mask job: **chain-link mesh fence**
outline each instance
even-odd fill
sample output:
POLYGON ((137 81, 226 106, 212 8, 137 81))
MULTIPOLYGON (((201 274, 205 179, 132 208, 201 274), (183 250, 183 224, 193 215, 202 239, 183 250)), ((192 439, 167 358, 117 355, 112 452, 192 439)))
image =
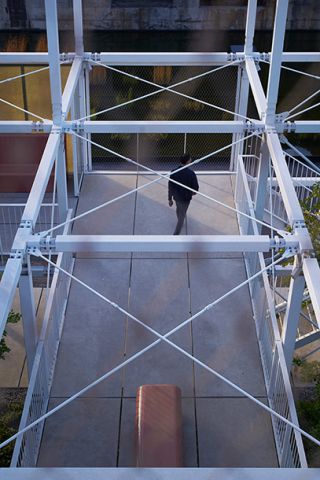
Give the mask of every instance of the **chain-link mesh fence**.
MULTIPOLYGON (((103 67, 94 66, 91 72, 90 85, 90 96, 91 114, 97 113, 103 110, 107 111, 90 118, 101 120, 182 120, 190 121, 217 120, 232 120, 234 115, 214 108, 206 104, 212 104, 233 112, 235 107, 237 76, 237 66, 224 68, 215 72, 210 71, 217 67, 198 67, 146 66, 115 67, 124 72, 156 84, 161 88, 169 87, 193 77, 208 73, 202 76, 173 88, 186 96, 180 96, 168 91, 148 95, 158 90, 158 87, 146 83, 140 80, 103 67), (150 96, 140 100, 133 100, 146 95, 150 96)), ((194 159, 204 156, 232 142, 232 134, 156 134, 93 134, 92 140, 113 151, 136 160, 155 169, 167 169, 172 167, 187 150, 194 159)), ((92 155, 94 169, 124 169, 133 170, 137 168, 123 160, 119 159, 116 155, 93 146, 92 155)), ((231 148, 216 156, 209 158, 197 166, 197 169, 215 169, 222 170, 229 169, 231 148)))
MULTIPOLYGON (((227 146, 232 142, 232 134, 220 134, 218 135, 206 134, 101 134, 92 137, 99 137, 99 143, 110 151, 104 150, 94 145, 92 147, 93 169, 98 170, 119 170, 134 171, 138 170, 145 171, 145 166, 154 170, 169 170, 178 164, 181 156, 186 152, 190 153, 194 161, 201 158, 227 146), (121 156, 134 160, 138 165, 132 163, 121 156)), ((222 151, 207 158, 200 162, 195 166, 195 170, 228 170, 230 165, 231 148, 229 147, 222 151)))

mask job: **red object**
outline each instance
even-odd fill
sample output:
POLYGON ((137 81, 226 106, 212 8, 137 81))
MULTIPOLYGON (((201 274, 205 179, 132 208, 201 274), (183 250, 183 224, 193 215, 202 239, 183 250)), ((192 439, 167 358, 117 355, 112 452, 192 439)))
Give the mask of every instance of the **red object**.
POLYGON ((136 467, 183 467, 182 454, 182 424, 181 391, 176 385, 144 385, 138 388, 136 403, 136 467))
MULTIPOLYGON (((0 134, 0 193, 29 193, 43 153, 48 138, 48 134, 0 134)), ((47 192, 52 191, 53 185, 53 174, 48 184, 47 192)))

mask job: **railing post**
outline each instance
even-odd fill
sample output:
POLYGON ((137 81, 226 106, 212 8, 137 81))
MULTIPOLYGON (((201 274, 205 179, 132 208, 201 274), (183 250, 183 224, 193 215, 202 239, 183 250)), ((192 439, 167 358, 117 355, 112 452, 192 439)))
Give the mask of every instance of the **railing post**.
POLYGON ((34 301, 32 275, 30 261, 28 258, 27 265, 27 273, 20 276, 19 285, 19 289, 20 303, 22 316, 24 335, 27 362, 28 374, 30 379, 38 338, 36 319, 36 311, 34 301))

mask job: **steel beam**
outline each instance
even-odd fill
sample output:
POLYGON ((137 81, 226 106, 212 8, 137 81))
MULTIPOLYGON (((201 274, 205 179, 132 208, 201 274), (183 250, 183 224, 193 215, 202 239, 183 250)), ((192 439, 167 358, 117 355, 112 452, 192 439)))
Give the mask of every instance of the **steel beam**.
POLYGON ((288 7, 288 0, 277 0, 273 36, 271 57, 269 74, 267 92, 266 122, 273 124, 274 118, 278 96, 281 68, 282 56, 285 32, 288 7))
MULTIPOLYGON (((143 468, 143 476, 146 478, 155 478, 158 480, 180 480, 240 480, 244 479, 265 480, 307 480, 318 480, 319 476, 319 468, 275 468, 206 468, 143 468)), ((67 478, 69 480, 122 480, 127 477, 130 480, 141 480, 141 469, 133 467, 127 468, 104 468, 100 467, 90 468, 77 467, 67 468, 7 468, 5 474, 5 480, 64 480, 67 478)))
POLYGON ((23 52, 16 53, 10 52, 0 52, 0 64, 17 65, 23 65, 32 64, 30 65, 44 64, 44 65, 49 63, 49 55, 47 52, 43 53, 35 52, 29 52, 31 53, 23 52))
POLYGON ((50 133, 52 127, 52 123, 49 119, 44 122, 24 121, 0 121, 0 133, 12 134, 23 133, 28 133, 39 132, 50 133))
POLYGON ((320 133, 320 121, 315 120, 313 121, 297 121, 290 123, 292 122, 285 122, 285 126, 287 124, 286 128, 290 131, 291 130, 291 126, 294 133, 320 133))
POLYGON ((320 283, 320 270, 318 262, 316 258, 304 258, 302 263, 302 267, 306 283, 309 293, 312 304, 319 328, 320 328, 320 293, 319 289, 320 283))
POLYGON ((67 118, 67 115, 71 107, 71 105, 75 92, 78 83, 79 77, 82 71, 82 59, 77 57, 73 61, 63 93, 62 98, 62 112, 63 118, 67 118))
POLYGON ((61 124, 62 102, 61 75, 60 66, 59 40, 58 29, 57 6, 56 0, 45 0, 46 25, 47 29, 47 36, 49 56, 49 66, 51 97, 53 122, 56 124, 61 124))
POLYGON ((284 240, 280 238, 278 244, 276 240, 264 235, 203 235, 199 236, 195 235, 182 235, 178 236, 166 235, 87 235, 57 235, 55 239, 41 239, 37 236, 27 239, 27 246, 30 248, 41 248, 46 250, 49 241, 50 248, 53 248, 55 252, 167 252, 268 252, 271 248, 278 247, 284 247, 298 248, 298 239, 293 236, 289 236, 284 240))
POLYGON ((292 62, 296 63, 311 62, 320 62, 320 53, 318 52, 283 52, 282 55, 282 62, 292 62))
POLYGON ((2 338, 5 327, 7 322, 8 314, 9 314, 19 280, 22 267, 22 258, 9 258, 6 264, 6 266, 0 282, 0 338, 2 338))
POLYGON ((39 213, 44 196, 50 177, 55 158, 58 152, 58 148, 60 143, 60 132, 55 131, 50 134, 45 148, 33 183, 25 208, 22 216, 22 220, 31 222, 34 228, 39 213))
POLYGON ((97 53, 85 52, 85 58, 95 60, 108 65, 114 65, 118 66, 125 65, 131 65, 152 66, 156 65, 189 66, 204 66, 221 65, 229 63, 235 59, 230 53, 224 52, 205 53, 199 52, 145 52, 105 52, 97 53))
POLYGON ((245 63, 246 67, 247 74, 249 79, 251 90, 253 94, 258 112, 260 119, 261 119, 265 116, 267 106, 266 102, 266 98, 262 87, 260 79, 255 62, 252 58, 247 58, 245 63))
MULTIPOLYGON (((143 476, 146 478, 155 478, 158 480, 180 480, 240 480, 244 479, 265 480, 307 480, 318 480, 319 476, 319 468, 278 468, 207 468, 143 468, 143 476)), ((67 468, 39 468, 7 468, 5 474, 5 480, 66 480, 107 480, 122 480, 127 477, 130 480, 141 480, 141 469, 133 467, 127 468, 104 468, 100 467, 90 468, 77 467, 67 468)))
POLYGON ((295 342, 295 349, 298 349, 310 344, 311 343, 320 339, 320 330, 316 330, 312 332, 302 336, 295 342))
MULTIPOLYGON (((245 53, 240 51, 236 54, 231 54, 227 52, 214 52, 210 53, 194 52, 179 52, 175 53, 165 52, 139 52, 141 53, 134 52, 130 53, 122 52, 103 52, 99 53, 91 52, 84 52, 84 59, 88 60, 92 59, 105 64, 118 66, 125 65, 163 65, 200 66, 221 65, 229 63, 236 59, 243 60, 245 53)), ((45 65, 49 63, 49 54, 46 52, 0 52, 0 64, 15 65, 45 65)), ((320 52, 282 52, 282 62, 289 63, 305 63, 320 62, 320 52)), ((75 56, 75 52, 60 53, 60 61, 68 62, 72 62, 75 56)), ((265 53, 254 52, 253 56, 255 60, 268 60, 271 56, 271 52, 265 53)))
MULTIPOLYGON (((246 132, 249 126, 246 122, 240 121, 86 121, 80 123, 78 128, 86 133, 242 133, 246 132)), ((263 129, 263 123, 258 121, 250 124, 250 130, 255 129, 259 130, 263 129)), ((71 122, 64 122, 64 128, 76 129, 75 125, 71 122)))

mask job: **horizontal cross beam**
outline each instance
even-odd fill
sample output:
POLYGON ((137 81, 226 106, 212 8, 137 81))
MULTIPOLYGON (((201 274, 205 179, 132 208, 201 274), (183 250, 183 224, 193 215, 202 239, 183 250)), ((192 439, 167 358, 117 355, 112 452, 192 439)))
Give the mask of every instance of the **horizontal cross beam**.
POLYGON ((30 253, 34 253, 35 249, 40 249, 42 252, 50 250, 56 252, 190 252, 263 252, 267 252, 274 248, 285 248, 298 249, 299 245, 298 237, 290 236, 284 238, 271 238, 266 235, 181 235, 179 236, 167 235, 58 235, 55 238, 34 236, 27 239, 27 247, 31 250, 30 253))
MULTIPOLYGON (((168 52, 85 52, 83 56, 83 60, 95 60, 110 65, 115 65, 119 66, 124 65, 165 65, 196 66, 221 65, 237 59, 245 59, 245 52, 228 53, 230 52, 214 52, 210 53, 190 52, 177 52, 179 53, 168 52)), ((15 53, 11 52, 0 52, 0 64, 23 65, 45 65, 49 63, 49 56, 47 52, 19 52, 15 53)), ((320 61, 320 52, 283 52, 282 57, 282 63, 287 62, 303 63, 316 62, 320 61)), ((262 60, 269 61, 271 53, 264 53, 254 52, 249 55, 257 61, 262 60)), ((74 52, 60 53, 60 61, 67 62, 72 62, 75 56, 74 52)))

